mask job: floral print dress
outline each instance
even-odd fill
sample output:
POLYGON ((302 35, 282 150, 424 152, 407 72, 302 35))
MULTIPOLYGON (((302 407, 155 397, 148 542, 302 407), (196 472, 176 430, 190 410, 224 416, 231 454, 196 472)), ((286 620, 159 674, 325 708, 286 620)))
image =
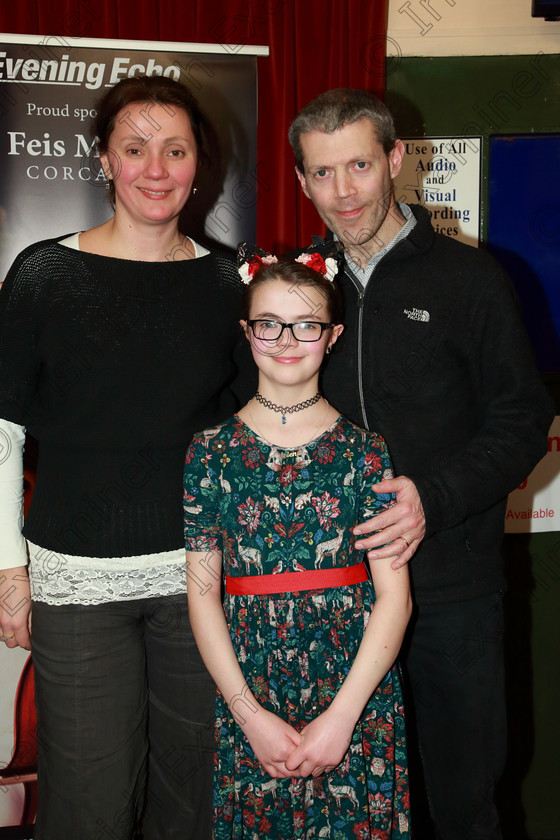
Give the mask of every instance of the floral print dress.
MULTIPOLYGON (((364 553, 355 551, 350 527, 392 504, 392 497, 375 495, 370 485, 393 474, 386 446, 381 437, 362 431, 341 416, 329 430, 310 443, 294 449, 273 446, 260 438, 236 416, 221 425, 196 435, 187 453, 184 488, 186 548, 195 551, 222 550, 224 575, 243 576, 326 569, 360 563, 364 553)), ((214 839, 221 840, 276 838, 283 840, 352 840, 410 838, 408 786, 404 716, 398 668, 392 667, 370 699, 354 731, 348 751, 339 766, 319 777, 274 779, 264 771, 221 695, 217 697, 214 812, 214 839)), ((370 580, 347 586, 265 595, 225 595, 224 609, 234 648, 247 682, 259 702, 300 730, 328 707, 352 665, 376 597, 370 580)), ((203 569, 189 571, 189 585, 204 585, 203 569)))

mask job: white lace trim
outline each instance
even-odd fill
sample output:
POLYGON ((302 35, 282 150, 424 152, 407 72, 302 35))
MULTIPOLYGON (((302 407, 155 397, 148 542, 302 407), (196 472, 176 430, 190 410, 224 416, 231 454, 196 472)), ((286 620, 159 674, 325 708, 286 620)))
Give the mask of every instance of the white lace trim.
POLYGON ((63 554, 28 543, 30 560, 29 568, 32 599, 56 606, 71 604, 92 605, 118 601, 180 594, 186 591, 185 549, 178 549, 154 554, 112 558, 94 558, 63 554))

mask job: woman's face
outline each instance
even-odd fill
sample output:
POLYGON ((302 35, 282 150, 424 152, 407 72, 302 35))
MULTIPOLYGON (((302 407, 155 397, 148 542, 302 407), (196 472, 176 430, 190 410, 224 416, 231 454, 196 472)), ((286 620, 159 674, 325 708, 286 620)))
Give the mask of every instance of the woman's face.
POLYGON ((197 167, 197 149, 189 118, 185 111, 175 106, 136 102, 125 107, 117 115, 114 128, 110 136, 108 150, 100 156, 106 175, 114 180, 116 214, 126 216, 131 222, 157 224, 176 220, 190 193, 197 167))
MULTIPOLYGON (((261 378, 280 385, 302 385, 317 378, 327 347, 334 344, 343 329, 343 325, 336 325, 323 331, 320 339, 312 342, 296 340, 289 329, 284 329, 278 341, 268 342, 257 339, 245 320, 241 322, 252 349, 253 358, 259 369, 261 378)), ((330 323, 330 316, 323 293, 315 287, 307 285, 298 286, 280 279, 275 279, 264 282, 256 289, 251 300, 250 320, 278 321, 283 323, 306 322, 330 323)))

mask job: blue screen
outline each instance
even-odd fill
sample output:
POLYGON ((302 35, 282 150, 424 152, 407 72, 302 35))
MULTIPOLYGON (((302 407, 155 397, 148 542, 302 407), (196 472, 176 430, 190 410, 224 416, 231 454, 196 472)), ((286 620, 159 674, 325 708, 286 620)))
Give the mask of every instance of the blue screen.
POLYGON ((560 371, 560 134, 505 137, 500 136, 490 137, 488 247, 508 271, 513 281, 521 303, 528 331, 534 346, 541 371, 560 371))

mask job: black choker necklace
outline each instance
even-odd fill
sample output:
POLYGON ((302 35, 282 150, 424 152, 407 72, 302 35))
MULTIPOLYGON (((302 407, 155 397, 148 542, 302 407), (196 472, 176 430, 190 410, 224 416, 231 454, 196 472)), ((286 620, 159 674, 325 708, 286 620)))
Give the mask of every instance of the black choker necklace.
POLYGON ((286 414, 290 414, 295 413, 312 406, 318 402, 322 395, 318 391, 315 396, 295 405, 289 406, 280 406, 273 403, 264 397, 257 391, 255 395, 256 400, 265 407, 273 411, 282 415, 282 424, 286 424, 286 414))

